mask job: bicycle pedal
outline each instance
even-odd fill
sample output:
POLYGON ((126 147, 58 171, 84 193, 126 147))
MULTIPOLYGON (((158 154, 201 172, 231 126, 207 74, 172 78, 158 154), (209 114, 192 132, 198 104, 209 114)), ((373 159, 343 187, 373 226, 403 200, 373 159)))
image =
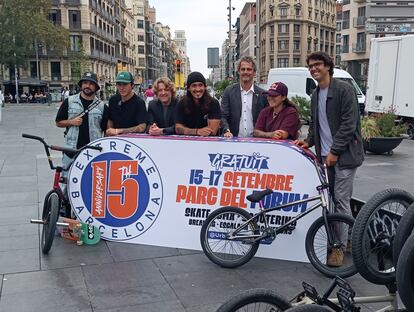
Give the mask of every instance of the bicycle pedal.
POLYGON ((274 241, 275 237, 270 236, 265 238, 264 238, 260 240, 260 244, 264 244, 269 245, 274 241))

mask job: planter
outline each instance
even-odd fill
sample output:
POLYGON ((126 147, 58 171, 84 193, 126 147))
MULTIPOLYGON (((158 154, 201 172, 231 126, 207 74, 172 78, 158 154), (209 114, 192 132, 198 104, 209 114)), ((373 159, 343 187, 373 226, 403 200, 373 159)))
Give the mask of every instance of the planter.
POLYGON ((396 148, 402 141, 405 137, 373 137, 375 138, 370 138, 369 141, 364 141, 364 148, 365 150, 375 154, 382 154, 387 153, 391 156, 393 154, 392 150, 396 148))

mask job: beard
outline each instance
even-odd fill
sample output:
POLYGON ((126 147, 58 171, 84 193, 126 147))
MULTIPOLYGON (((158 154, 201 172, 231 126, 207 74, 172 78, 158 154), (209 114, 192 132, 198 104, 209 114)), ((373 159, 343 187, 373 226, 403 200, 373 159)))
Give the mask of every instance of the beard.
POLYGON ((89 88, 83 88, 82 91, 86 96, 90 96, 94 94, 95 92, 96 91, 89 88))

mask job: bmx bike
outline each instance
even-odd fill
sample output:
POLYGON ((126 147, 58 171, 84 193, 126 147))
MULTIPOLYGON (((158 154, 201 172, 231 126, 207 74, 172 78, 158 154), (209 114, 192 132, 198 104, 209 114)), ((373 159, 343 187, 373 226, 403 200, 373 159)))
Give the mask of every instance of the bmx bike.
POLYGON ((25 138, 39 141, 43 144, 47 157, 49 163, 50 169, 55 171, 53 185, 52 189, 45 195, 43 206, 42 215, 40 220, 34 219, 30 220, 31 223, 42 225, 41 248, 43 254, 48 254, 52 245, 55 235, 56 226, 61 226, 67 228, 72 235, 70 239, 76 240, 79 244, 84 243, 89 244, 93 244, 98 242, 100 238, 100 233, 98 229, 92 225, 79 222, 74 222, 68 219, 67 222, 58 222, 59 215, 70 218, 71 214, 71 206, 66 193, 59 184, 67 184, 66 178, 62 176, 62 172, 70 169, 57 166, 53 163, 50 150, 61 151, 73 159, 81 152, 86 149, 91 149, 101 151, 101 147, 88 145, 78 149, 74 149, 67 147, 48 145, 43 138, 28 134, 22 134, 22 137, 25 138))
POLYGON ((328 193, 328 185, 326 167, 320 165, 314 155, 302 150, 302 153, 310 159, 315 168, 321 183, 317 188, 318 195, 269 208, 263 208, 263 198, 273 192, 268 189, 256 192, 246 197, 250 202, 259 203, 260 211, 252 215, 244 209, 237 207, 222 207, 215 210, 207 217, 203 224, 200 235, 201 246, 207 257, 214 263, 222 267, 231 268, 240 266, 248 262, 256 253, 260 243, 271 244, 278 234, 295 229, 297 221, 316 209, 322 206, 322 216, 315 220, 307 232, 305 243, 306 253, 312 265, 320 272, 329 277, 348 277, 353 275, 357 272, 352 260, 351 246, 347 245, 348 232, 352 229, 354 222, 353 216, 331 212, 331 200, 328 193), (280 210, 284 208, 314 201, 318 201, 311 207, 294 217, 283 225, 272 227, 265 216, 270 212, 280 210), (344 258, 343 265, 339 267, 327 266, 327 255, 336 248, 344 251, 344 258), (339 233, 347 232, 345 241, 341 240, 339 233))

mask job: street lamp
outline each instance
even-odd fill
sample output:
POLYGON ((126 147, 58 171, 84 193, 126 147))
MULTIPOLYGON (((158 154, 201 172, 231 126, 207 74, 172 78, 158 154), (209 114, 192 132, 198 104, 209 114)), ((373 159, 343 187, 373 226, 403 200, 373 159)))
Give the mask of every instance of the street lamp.
MULTIPOLYGON (((18 77, 17 64, 16 52, 14 52, 14 57, 15 61, 14 68, 15 66, 15 80, 16 94, 15 96, 16 100, 16 104, 19 104, 18 84, 18 77)), ((15 39, 15 35, 13 35, 13 36, 14 51, 16 51, 15 39)))

